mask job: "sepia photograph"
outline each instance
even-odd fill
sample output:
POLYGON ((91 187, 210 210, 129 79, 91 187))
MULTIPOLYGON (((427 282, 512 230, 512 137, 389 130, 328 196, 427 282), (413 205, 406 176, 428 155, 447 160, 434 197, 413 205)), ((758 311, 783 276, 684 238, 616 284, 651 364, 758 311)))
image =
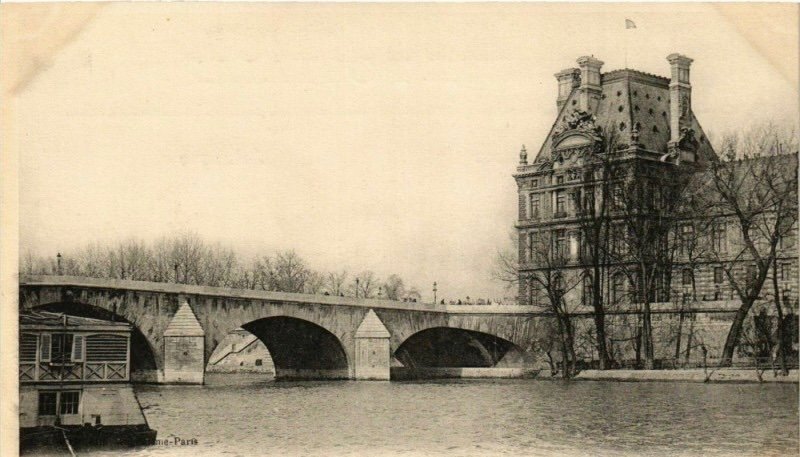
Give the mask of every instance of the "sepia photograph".
POLYGON ((0 354, 0 454, 31 456, 615 456, 795 456, 800 454, 798 196, 800 6, 794 3, 479 3, 61 2, 0 4, 0 354))

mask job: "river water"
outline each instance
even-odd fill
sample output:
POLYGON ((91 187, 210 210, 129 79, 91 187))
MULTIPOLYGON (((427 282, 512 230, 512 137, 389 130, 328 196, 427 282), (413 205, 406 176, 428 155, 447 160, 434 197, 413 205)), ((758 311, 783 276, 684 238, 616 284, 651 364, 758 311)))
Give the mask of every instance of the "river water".
MULTIPOLYGON (((391 455, 475 456, 492 455, 584 455, 631 456, 798 455, 798 385, 712 384, 643 382, 635 383, 581 381, 573 382, 525 380, 458 380, 419 382, 270 382, 254 377, 209 375, 207 386, 139 386, 136 391, 150 424, 170 444, 126 451, 122 455, 149 456, 223 456, 300 455, 304 456, 391 455), (176 437, 188 443, 173 444, 176 437)), ((90 455, 120 455, 98 451, 90 455)))

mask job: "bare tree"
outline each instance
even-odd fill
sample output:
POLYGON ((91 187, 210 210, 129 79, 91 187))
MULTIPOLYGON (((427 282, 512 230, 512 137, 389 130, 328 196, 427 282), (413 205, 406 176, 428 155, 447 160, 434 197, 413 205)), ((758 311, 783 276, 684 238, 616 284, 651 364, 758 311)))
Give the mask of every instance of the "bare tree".
MULTIPOLYGON (((686 186, 680 198, 677 217, 670 236, 670 242, 666 252, 664 273, 669 276, 664 279, 662 301, 671 301, 676 304, 679 310, 679 318, 674 330, 672 342, 675 346, 675 362, 679 364, 680 356, 684 354, 684 364, 688 362, 692 351, 696 345, 694 341, 694 316, 690 309, 698 300, 696 272, 720 249, 720 218, 708 212, 704 202, 704 189, 707 184, 703 174, 695 174, 681 184, 686 186), (679 288, 674 287, 672 277, 675 272, 678 276, 677 280, 679 288), (687 316, 689 328, 684 332, 684 327, 687 316), (684 333, 686 338, 684 345, 684 333)), ((722 298, 720 291, 715 291, 711 297, 702 296, 703 299, 710 298, 717 300, 722 298)))
POLYGON ((310 272, 305 263, 294 250, 289 250, 276 253, 274 260, 271 264, 272 268, 269 272, 271 276, 272 290, 276 290, 286 292, 302 292, 304 288, 310 272))
POLYGON ((343 295, 346 291, 346 286, 347 278, 348 274, 346 270, 343 270, 335 272, 329 272, 326 276, 326 287, 329 293, 336 296, 343 295))
POLYGON ((422 300, 422 296, 418 289, 414 287, 411 287, 400 297, 404 300, 413 302, 417 302, 422 300))
POLYGON ((529 351, 535 353, 537 352, 542 353, 547 357, 547 362, 550 369, 550 373, 551 377, 555 377, 558 373, 558 369, 556 357, 563 349, 561 347, 561 337, 559 333, 559 327, 555 319, 540 319, 537 325, 533 340, 530 342, 529 351))
POLYGON ((177 264, 173 258, 173 240, 166 237, 162 237, 155 241, 151 250, 151 255, 149 263, 150 280, 157 282, 177 282, 177 264))
MULTIPOLYGON (((112 269, 109 264, 110 260, 109 250, 105 248, 98 243, 89 243, 83 250, 77 254, 82 270, 82 275, 92 277, 109 277, 112 269)), ((148 266, 145 270, 149 270, 148 266)))
POLYGON ((610 206, 615 175, 616 163, 614 153, 619 145, 614 127, 604 129, 603 142, 597 146, 596 154, 587 154, 584 159, 583 178, 584 186, 573 194, 574 205, 579 219, 579 224, 582 237, 580 251, 580 263, 585 269, 585 280, 589 285, 585 291, 584 304, 592 307, 596 338, 595 345, 598 352, 600 369, 609 369, 612 363, 612 358, 607 347, 606 310, 604 295, 607 275, 611 267, 610 236, 611 219, 610 206))
POLYGON ((45 258, 35 255, 31 249, 27 249, 24 254, 25 255, 20 256, 20 272, 27 274, 54 274, 45 258))
POLYGON ((788 370, 786 358, 785 335, 785 320, 783 310, 783 299, 780 288, 778 278, 779 277, 778 270, 777 258, 774 258, 771 265, 772 271, 773 301, 776 309, 777 319, 776 331, 777 349, 777 355, 782 376, 788 375, 788 370))
POLYGON ((519 236, 516 231, 516 229, 512 229, 509 233, 508 244, 498 249, 495 255, 494 262, 491 274, 492 278, 504 284, 507 290, 517 290, 519 283, 519 262, 517 245, 519 236))
POLYGON ((377 292, 379 285, 379 281, 374 272, 368 270, 360 273, 355 277, 350 287, 356 297, 363 298, 373 298, 377 292))
POLYGON ((206 248, 201 238, 195 233, 187 232, 176 237, 171 244, 171 256, 176 268, 176 282, 188 284, 203 284, 205 280, 201 266, 202 259, 205 254, 206 248))
POLYGON ((141 240, 133 239, 129 239, 120 243, 114 248, 108 249, 108 257, 107 264, 111 273, 110 276, 114 278, 134 280, 144 280, 149 279, 148 266, 150 255, 149 249, 141 240))
MULTIPOLYGON (((707 207, 722 217, 729 218, 739 234, 732 252, 716 259, 722 263, 728 282, 741 301, 726 339, 720 362, 720 366, 729 366, 741 336, 742 328, 749 311, 761 295, 763 286, 778 256, 782 243, 795 235, 798 214, 797 205, 797 136, 793 129, 780 128, 772 123, 758 126, 741 134, 726 136, 723 140, 720 160, 711 163, 709 169, 710 189, 707 207)), ((775 299, 776 308, 780 308, 780 298, 775 299)))
POLYGON ((529 243, 532 262, 537 266, 526 279, 533 294, 540 296, 541 300, 534 300, 537 304, 552 314, 557 326, 562 363, 562 377, 567 378, 573 377, 576 373, 575 335, 570 304, 574 307, 579 301, 567 299, 567 295, 583 282, 583 274, 579 269, 569 268, 569 257, 565 246, 560 243, 558 239, 553 236, 551 231, 541 231, 529 243))
POLYGON ((772 321, 767 314, 765 309, 761 308, 760 313, 756 315, 748 317, 743 325, 740 337, 741 341, 737 348, 739 354, 749 358, 754 367, 759 382, 763 382, 763 374, 769 366, 766 362, 770 357, 776 347, 780 345, 780 341, 774 342, 772 337, 774 333, 772 321))
POLYGON ((406 292, 404 283, 402 279, 397 275, 392 273, 383 284, 383 288, 386 298, 392 300, 399 300, 404 296, 406 292))
POLYGON ((205 250, 200 267, 204 278, 204 284, 216 287, 232 287, 235 281, 234 276, 238 266, 238 260, 236 254, 230 249, 217 244, 205 250))
POLYGON ((322 273, 315 271, 309 271, 306 278, 303 291, 304 293, 313 294, 318 294, 322 292, 325 288, 325 277, 322 273))
POLYGON ((258 268, 258 260, 252 260, 246 263, 239 263, 236 268, 233 281, 232 287, 255 290, 259 285, 259 280, 260 274, 258 268))
POLYGON ((613 250, 616 261, 626 272, 634 291, 635 301, 641 306, 642 322, 642 341, 646 369, 654 369, 654 352, 651 310, 651 304, 655 299, 657 290, 663 289, 665 275, 672 268, 669 244, 670 234, 674 228, 683 192, 694 175, 675 165, 660 166, 637 160, 616 168, 612 183, 611 198, 612 212, 617 215, 612 222, 612 243, 616 243, 620 249, 613 250))

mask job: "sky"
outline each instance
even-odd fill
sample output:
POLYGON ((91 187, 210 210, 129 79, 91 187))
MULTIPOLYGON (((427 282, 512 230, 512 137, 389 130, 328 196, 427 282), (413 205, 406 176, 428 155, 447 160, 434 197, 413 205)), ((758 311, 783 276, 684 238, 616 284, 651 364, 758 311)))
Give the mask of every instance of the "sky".
POLYGON ((714 136, 758 121, 797 119, 797 5, 619 4, 304 4, 118 3, 58 5, 4 5, 3 47, 4 149, 17 153, 19 249, 49 256, 80 248, 90 242, 108 243, 132 237, 148 240, 188 230, 235 249, 245 256, 293 248, 317 270, 372 270, 383 277, 396 272, 428 299, 434 280, 442 298, 509 296, 490 276, 496 251, 508 248, 516 216, 516 187, 513 177, 521 144, 536 152, 555 118, 556 71, 574 66, 578 56, 593 55, 605 62, 603 72, 626 67, 668 76, 667 54, 678 52, 692 57, 693 109, 705 131, 714 136), (625 30, 625 18, 635 21, 637 29, 625 30))

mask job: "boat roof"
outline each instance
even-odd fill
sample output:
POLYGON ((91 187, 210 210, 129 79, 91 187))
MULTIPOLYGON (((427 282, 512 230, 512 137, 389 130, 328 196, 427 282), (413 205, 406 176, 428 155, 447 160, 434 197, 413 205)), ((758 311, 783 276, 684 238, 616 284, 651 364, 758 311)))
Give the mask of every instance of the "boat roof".
POLYGON ((92 330, 104 329, 118 331, 131 331, 131 324, 124 322, 70 315, 64 313, 60 313, 45 311, 25 311, 20 313, 19 318, 20 330, 40 329, 44 330, 49 329, 92 330))

